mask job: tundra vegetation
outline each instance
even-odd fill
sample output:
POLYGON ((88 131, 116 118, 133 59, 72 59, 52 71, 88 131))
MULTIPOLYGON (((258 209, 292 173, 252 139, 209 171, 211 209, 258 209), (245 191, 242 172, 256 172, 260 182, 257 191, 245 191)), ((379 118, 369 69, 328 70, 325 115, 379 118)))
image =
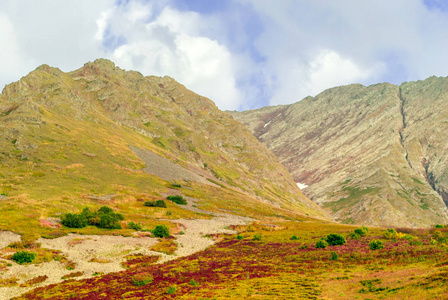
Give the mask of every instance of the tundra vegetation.
POLYGON ((203 251, 162 264, 154 264, 154 259, 144 256, 130 257, 127 271, 77 281, 70 280, 54 285, 37 288, 17 299, 135 299, 149 297, 157 299, 170 299, 175 296, 184 299, 232 299, 250 297, 257 299, 271 298, 280 299, 375 299, 437 298, 447 293, 448 257, 448 230, 444 228, 417 229, 401 228, 359 228, 347 225, 339 225, 306 219, 282 220, 278 218, 255 222, 249 225, 230 226, 237 232, 233 235, 221 234, 210 237, 220 241, 203 251), (348 237, 354 232, 360 236, 355 239, 348 237))

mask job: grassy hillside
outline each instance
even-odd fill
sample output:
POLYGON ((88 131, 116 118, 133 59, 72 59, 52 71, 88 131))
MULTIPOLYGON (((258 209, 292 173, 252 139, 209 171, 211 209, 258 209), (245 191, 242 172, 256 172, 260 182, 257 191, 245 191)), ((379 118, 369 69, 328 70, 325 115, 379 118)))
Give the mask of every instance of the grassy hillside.
POLYGON ((198 206, 214 211, 225 209, 234 213, 248 215, 278 213, 275 207, 301 214, 324 217, 324 213, 296 188, 288 172, 245 128, 215 106, 211 101, 192 92, 170 78, 144 77, 136 72, 127 72, 115 67, 110 61, 98 60, 76 71, 65 73, 45 65, 40 67, 19 81, 6 86, 0 97, 0 178, 0 228, 20 233, 33 238, 50 233, 51 229, 39 226, 43 220, 60 216, 68 212, 76 212, 85 207, 98 208, 103 205, 108 205, 124 214, 127 219, 141 222, 148 226, 161 218, 202 217, 175 205, 169 205, 170 215, 155 213, 147 215, 149 209, 141 207, 144 201, 161 199, 169 193, 175 192, 198 198, 198 206), (165 171, 161 165, 151 174, 146 173, 145 164, 133 151, 130 146, 149 151, 174 163, 187 172, 193 173, 202 180, 164 180, 157 176, 165 171), (172 190, 172 183, 176 183, 176 189, 172 190))

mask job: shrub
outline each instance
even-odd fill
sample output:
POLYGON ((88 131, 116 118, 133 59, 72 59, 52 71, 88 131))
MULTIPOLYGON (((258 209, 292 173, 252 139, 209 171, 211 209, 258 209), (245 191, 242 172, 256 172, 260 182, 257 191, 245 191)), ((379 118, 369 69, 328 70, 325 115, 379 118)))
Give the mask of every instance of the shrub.
POLYGON ((143 286, 148 284, 152 282, 153 281, 153 277, 151 275, 143 273, 139 273, 141 274, 136 274, 136 275, 132 277, 132 284, 136 286, 143 286))
POLYGON ((176 290, 177 289, 173 286, 174 287, 170 287, 167 289, 167 293, 170 294, 175 294, 176 290))
POLYGON ((331 254, 331 260, 337 260, 338 258, 338 254, 337 253, 333 251, 331 254))
POLYGON ((35 259, 36 255, 35 253, 24 251, 13 253, 12 260, 18 263, 19 264, 30 263, 35 259))
POLYGON ((184 198, 180 195, 174 195, 170 196, 167 196, 167 199, 177 204, 182 205, 186 205, 187 203, 186 199, 184 198))
POLYGON ((161 238, 168 237, 170 236, 169 229, 164 225, 157 225, 153 231, 154 236, 161 238))
POLYGON ((316 241, 315 248, 325 249, 328 245, 327 241, 324 239, 320 239, 317 243, 316 241))
POLYGON ((97 212, 100 214, 113 214, 113 209, 112 209, 108 207, 104 206, 100 208, 100 210, 99 208, 97 212))
POLYGON ((354 232, 356 234, 357 234, 362 237, 363 236, 367 233, 361 228, 357 228, 359 229, 355 229, 354 232))
POLYGON ((95 217, 87 219, 88 224, 94 226, 99 226, 100 224, 101 218, 99 217, 95 217))
POLYGON ((407 234, 405 234, 403 238, 403 239, 411 241, 415 239, 418 239, 416 238, 418 237, 407 234))
POLYGON ((142 229, 142 226, 139 224, 133 222, 129 222, 131 223, 128 223, 128 228, 133 229, 139 231, 142 229))
POLYGON ((253 240, 261 240, 262 236, 261 234, 255 234, 253 238, 253 240))
POLYGON ((65 226, 71 228, 83 228, 87 226, 87 219, 82 215, 68 213, 62 218, 61 223, 65 226))
POLYGON ((448 238, 446 237, 440 237, 438 240, 439 243, 446 243, 444 244, 448 243, 448 238))
POLYGON ((381 241, 377 240, 372 240, 369 244, 370 249, 373 250, 382 249, 384 247, 381 241))
POLYGON ((358 234, 354 232, 351 233, 346 237, 351 239, 355 239, 357 240, 361 238, 362 237, 358 234))
POLYGON ((298 240, 301 238, 296 236, 297 235, 293 235, 291 238, 291 240, 298 240))
POLYGON ((99 223, 98 227, 106 229, 122 229, 122 227, 120 223, 119 224, 119 219, 117 216, 117 214, 103 214, 105 215, 101 215, 100 223, 99 223))
POLYGON ((409 243, 409 245, 413 246, 414 245, 422 245, 423 244, 422 241, 416 240, 411 240, 409 243))
POLYGON ((327 236, 326 241, 328 244, 329 245, 333 246, 338 245, 342 245, 346 243, 346 241, 345 237, 339 234, 331 234, 327 236))
POLYGON ((124 219, 123 215, 113 212, 113 209, 103 206, 95 212, 90 210, 89 208, 84 208, 80 214, 74 214, 68 213, 63 217, 61 222, 64 226, 74 228, 82 228, 91 225, 96 226, 101 228, 114 229, 122 229, 121 225, 119 221, 124 219))
POLYGON ((171 186, 174 188, 181 188, 182 186, 180 184, 176 183, 172 183, 171 186))
POLYGON ((189 283, 190 285, 195 286, 199 286, 199 282, 198 284, 194 279, 191 279, 189 283))
POLYGON ((432 235, 432 238, 435 239, 439 239, 441 236, 441 232, 439 230, 435 230, 432 235))
POLYGON ((144 206, 151 207, 161 207, 165 208, 167 207, 165 201, 163 200, 159 200, 155 201, 148 201, 144 203, 144 206))
POLYGON ((81 215, 82 215, 88 220, 92 218, 94 218, 98 215, 96 214, 98 213, 90 211, 90 209, 86 207, 86 209, 85 207, 81 213, 81 215))
POLYGON ((444 228, 444 225, 438 224, 434 226, 436 227, 434 228, 444 228))
POLYGON ((394 240, 403 238, 407 235, 406 234, 399 232, 398 233, 395 229, 389 228, 383 233, 383 237, 389 239, 394 239, 394 240))
POLYGON ((237 239, 240 240, 244 239, 243 238, 243 236, 239 235, 237 235, 237 239))

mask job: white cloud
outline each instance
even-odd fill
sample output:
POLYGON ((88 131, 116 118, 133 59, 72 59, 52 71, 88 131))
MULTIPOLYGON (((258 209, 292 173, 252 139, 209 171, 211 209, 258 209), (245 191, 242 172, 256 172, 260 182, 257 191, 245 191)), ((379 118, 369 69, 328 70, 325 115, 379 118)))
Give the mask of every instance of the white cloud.
POLYGON ((327 88, 337 85, 352 83, 372 84, 381 81, 391 81, 396 84, 403 81, 423 79, 432 75, 446 76, 448 72, 448 57, 445 52, 448 47, 448 21, 447 14, 436 10, 428 10, 421 0, 398 0, 390 2, 385 0, 365 1, 352 0, 340 1, 317 0, 313 1, 291 0, 276 1, 262 0, 248 0, 243 2, 252 4, 266 28, 258 38, 256 44, 258 50, 265 58, 265 72, 273 81, 272 89, 274 94, 269 103, 274 104, 295 102, 310 94, 314 95, 327 88))
MULTIPOLYGON (((118 65, 124 68, 137 70, 148 75, 169 75, 192 90, 211 99, 222 109, 239 109, 242 99, 241 93, 236 86, 236 61, 228 49, 214 40, 199 35, 203 21, 197 13, 177 11, 167 6, 154 21, 148 23, 144 21, 136 22, 124 31, 119 25, 122 21, 115 16, 110 18, 110 27, 115 35, 125 35, 127 40, 125 44, 115 49, 111 57, 118 65), (128 35, 128 30, 134 32, 128 35)), ((133 10, 129 10, 128 14, 134 14, 133 10)), ((121 18, 129 18, 126 13, 121 18)))
MULTIPOLYGON (((16 35, 14 28, 8 17, 3 14, 0 14, 0 43, 1 47, 0 54, 0 82, 7 82, 11 78, 20 78, 26 70, 23 66, 21 61, 24 59, 21 54, 16 35)), ((0 89, 4 87, 1 85, 0 89)))
POLYGON ((1 40, 0 55, 1 59, 0 78, 1 84, 7 84, 18 79, 42 64, 48 64, 60 68, 66 72, 78 68, 88 61, 103 56, 101 45, 95 38, 97 28, 96 19, 113 4, 113 0, 106 0, 90 1, 86 0, 72 1, 44 0, 40 1, 28 0, 2 0, 0 4, 0 10, 3 14, 1 18, 0 31, 1 40))
POLYGON ((367 84, 385 81, 396 83, 403 81, 423 79, 432 75, 446 76, 448 71, 448 30, 448 13, 433 7, 428 9, 422 0, 349 0, 339 1, 317 0, 231 0, 214 12, 200 13, 186 10, 191 5, 201 8, 202 2, 181 3, 177 0, 134 0, 126 1, 104 0, 39 0, 1 0, 0 5, 0 85, 16 80, 41 64, 48 64, 69 71, 80 67, 86 62, 101 57, 112 59, 122 68, 137 70, 146 75, 171 76, 194 91, 210 98, 222 109, 248 109, 268 104, 283 104, 297 101, 308 95, 313 95, 333 86, 357 82, 367 84))
POLYGON ((320 92, 329 87, 342 85, 352 83, 360 80, 362 81, 369 78, 372 74, 372 73, 381 68, 376 68, 372 69, 362 68, 349 59, 343 58, 336 52, 329 50, 322 50, 309 64, 309 89, 311 95, 315 95, 320 92))

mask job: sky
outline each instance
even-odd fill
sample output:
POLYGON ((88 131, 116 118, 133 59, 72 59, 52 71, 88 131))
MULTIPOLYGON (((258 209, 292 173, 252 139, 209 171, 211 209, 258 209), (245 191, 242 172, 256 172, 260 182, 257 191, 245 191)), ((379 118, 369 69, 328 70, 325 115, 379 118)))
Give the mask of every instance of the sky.
POLYGON ((212 99, 221 110, 248 110, 270 105, 290 104, 309 96, 314 96, 328 88, 354 83, 368 85, 383 82, 398 84, 407 81, 422 80, 430 76, 448 76, 448 1, 441 0, 195 0, 0 0, 0 87, 18 80, 42 64, 47 64, 67 72, 80 68, 87 62, 106 57, 123 69, 140 71, 143 75, 170 76, 195 92, 212 99))

